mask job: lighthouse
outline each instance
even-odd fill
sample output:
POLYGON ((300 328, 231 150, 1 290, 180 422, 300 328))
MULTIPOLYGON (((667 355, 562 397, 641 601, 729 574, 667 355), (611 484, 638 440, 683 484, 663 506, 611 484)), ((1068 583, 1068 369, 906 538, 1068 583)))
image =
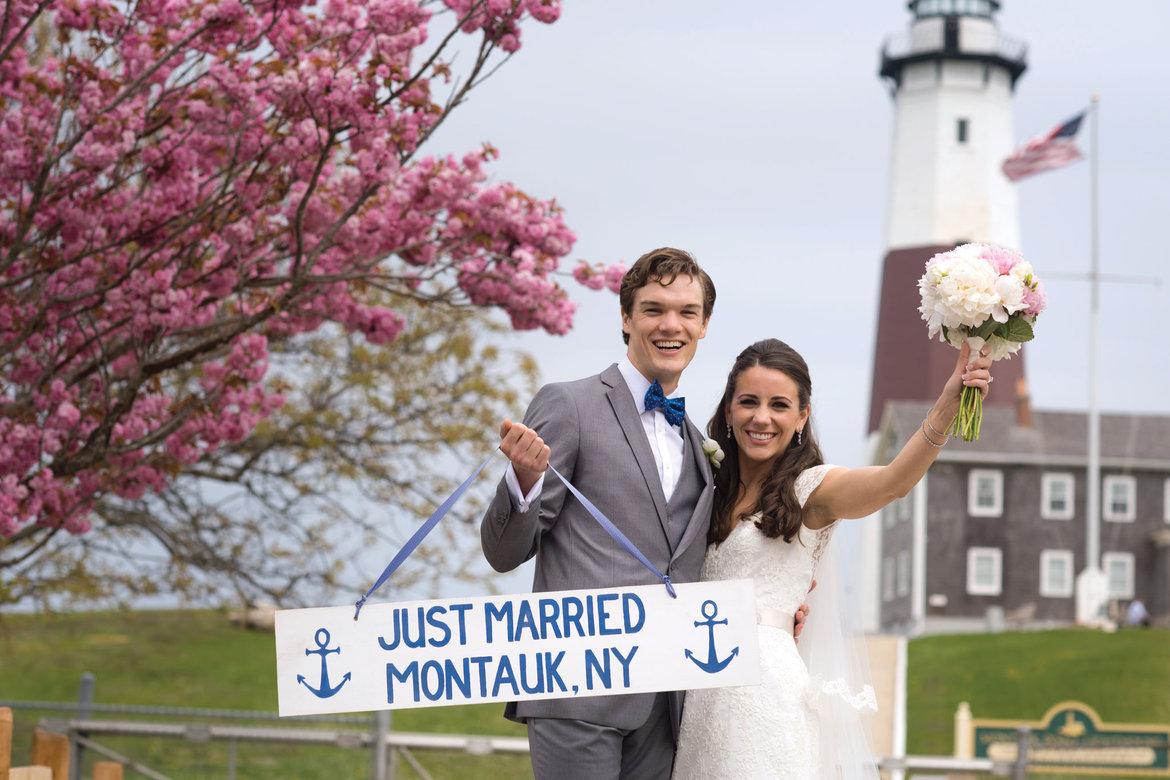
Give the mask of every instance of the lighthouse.
MULTIPOLYGON (((999 0, 911 0, 906 4, 914 17, 908 32, 890 37, 882 48, 880 71, 893 99, 895 116, 884 241, 885 246, 868 431, 878 430, 887 400, 933 400, 957 358, 952 346, 929 340, 920 314, 917 284, 927 261, 935 254, 966 242, 991 243, 1019 250, 1019 219, 1015 187, 999 168, 1013 148, 1013 96, 1015 84, 1026 69, 1026 46, 1000 34, 995 18, 1000 6, 999 0)), ((988 404, 1016 404, 1024 390, 1023 352, 995 366, 996 391, 988 397, 988 404)))

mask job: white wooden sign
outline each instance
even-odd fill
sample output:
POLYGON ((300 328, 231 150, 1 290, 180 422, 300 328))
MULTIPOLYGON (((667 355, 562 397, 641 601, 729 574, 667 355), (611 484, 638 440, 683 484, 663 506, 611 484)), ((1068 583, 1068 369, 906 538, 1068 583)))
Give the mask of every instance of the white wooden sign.
POLYGON ((366 605, 355 622, 353 606, 278 611, 275 616, 279 714, 283 716, 735 686, 760 682, 754 589, 750 579, 674 585, 678 598, 672 598, 663 585, 366 605))

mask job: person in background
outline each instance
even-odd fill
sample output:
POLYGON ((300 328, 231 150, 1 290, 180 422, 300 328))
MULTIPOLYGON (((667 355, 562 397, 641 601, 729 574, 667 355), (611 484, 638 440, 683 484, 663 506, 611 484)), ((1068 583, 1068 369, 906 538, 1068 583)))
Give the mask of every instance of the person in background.
POLYGON ((1140 599, 1135 599, 1129 603, 1127 608, 1126 619, 1128 627, 1141 627, 1148 628, 1151 624, 1150 614, 1144 604, 1140 599))

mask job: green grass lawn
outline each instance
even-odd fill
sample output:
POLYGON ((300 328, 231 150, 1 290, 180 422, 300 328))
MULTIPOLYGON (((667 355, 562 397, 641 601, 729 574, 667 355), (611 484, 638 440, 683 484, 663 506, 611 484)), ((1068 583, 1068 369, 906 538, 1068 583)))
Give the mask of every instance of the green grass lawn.
MULTIPOLYGON (((55 616, 9 615, 0 619, 0 699, 70 702, 77 699, 80 676, 87 671, 96 675, 96 702, 109 704, 276 711, 273 636, 234 628, 222 614, 209 611, 162 611, 126 613, 84 613, 55 616)), ((1106 722, 1170 723, 1170 631, 1125 631, 1115 634, 1069 630, 1048 632, 924 637, 909 643, 908 686, 908 753, 923 755, 950 755, 953 751, 953 717, 960 701, 969 702, 975 718, 1037 720, 1057 702, 1073 699, 1090 704, 1106 722)), ((237 748, 237 778, 368 778, 369 750, 242 743, 237 748)), ((226 743, 190 743, 178 740, 102 739, 98 741, 176 780, 227 777, 228 749, 226 743)), ((524 728, 503 719, 501 705, 395 710, 392 723, 396 730, 512 736, 524 736, 524 728)), ((414 755, 434 778, 531 778, 527 755, 470 756, 459 753, 419 751, 414 755)), ((65 717, 65 713, 15 711, 14 764, 27 763, 30 735, 40 716, 65 717)), ((397 780, 413 780, 417 774, 401 760, 397 766, 397 780)), ((305 725, 299 721, 238 723, 237 725, 305 725)), ((127 771, 127 780, 143 776, 127 771)))
MULTIPOLYGON (((6 615, 0 622, 0 699, 59 702, 77 701, 81 674, 88 671, 96 675, 95 702, 107 704, 247 710, 276 712, 275 644, 272 635, 233 628, 223 614, 210 611, 160 611, 120 613, 84 613, 54 616, 6 615)), ((370 750, 240 743, 236 752, 237 778, 367 778, 371 759, 370 750)), ((96 741, 172 778, 226 778, 229 746, 223 742, 196 744, 173 739, 101 738, 96 741)), ((392 725, 395 730, 525 737, 525 728, 502 718, 503 705, 480 705, 394 711, 392 725)), ((474 756, 454 752, 416 751, 415 756, 432 777, 531 778, 527 755, 505 754, 474 756)), ((69 713, 37 712, 14 710, 13 765, 27 763, 31 733, 40 717, 68 718, 69 713)), ((236 725, 273 727, 310 725, 296 721, 232 722, 236 725)), ((397 762, 396 778, 407 780, 418 776, 405 762, 397 762)), ((325 724, 325 728, 361 729, 358 725, 325 724)), ((127 780, 144 776, 127 771, 127 780)), ((150 720, 144 716, 125 716, 135 720, 150 720)))
POLYGON ((907 697, 908 754, 945 755, 953 754, 954 714, 960 702, 968 701, 974 718, 1038 720, 1056 703, 1075 699, 1091 706, 1106 723, 1170 724, 1170 630, 1129 630, 1112 634, 1086 630, 1058 630, 1054 631, 922 637, 909 643, 907 697))

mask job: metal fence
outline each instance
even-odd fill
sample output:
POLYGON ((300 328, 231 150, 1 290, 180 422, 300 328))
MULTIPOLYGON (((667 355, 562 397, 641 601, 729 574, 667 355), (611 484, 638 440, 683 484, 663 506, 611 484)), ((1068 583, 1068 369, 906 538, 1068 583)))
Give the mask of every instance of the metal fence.
MULTIPOLYGON (((89 712, 122 716, 139 715, 194 720, 215 719, 230 723, 136 721, 85 717, 41 719, 41 727, 68 736, 71 746, 71 780, 79 780, 84 752, 90 749, 153 780, 172 780, 166 776, 95 741, 101 737, 133 737, 183 740, 197 743, 228 742, 227 779, 236 778, 236 752, 238 743, 276 743, 310 745, 328 745, 344 749, 367 749, 371 751, 371 777, 377 780, 392 780, 391 755, 395 751, 421 778, 431 777, 414 755, 413 750, 448 750, 483 755, 495 752, 526 753, 529 747, 525 738, 402 732, 389 730, 389 713, 381 712, 368 716, 344 716, 297 718, 300 723, 331 723, 338 728, 233 725, 229 721, 250 720, 278 720, 276 713, 267 712, 90 704, 89 712)), ((934 756, 882 757, 879 768, 897 778, 908 772, 932 772, 1024 778, 1027 760, 1026 743, 1016 764, 980 759, 962 759, 934 756)), ((0 706, 41 711, 78 711, 82 705, 75 703, 0 700, 0 706)))
POLYGON ((74 716, 41 718, 40 727, 70 737, 70 780, 80 780, 85 751, 92 750, 154 780, 171 780, 164 775, 95 741, 100 737, 137 737, 159 739, 179 739, 194 743, 228 742, 227 779, 235 780, 238 743, 274 743, 333 746, 345 749, 368 749, 371 753, 371 779, 392 780, 392 755, 396 753, 423 778, 430 777, 411 751, 416 750, 448 750, 480 755, 496 752, 527 753, 528 739, 516 737, 419 733, 390 730, 390 713, 385 711, 362 715, 302 716, 285 719, 270 711, 254 711, 99 704, 93 702, 94 678, 87 673, 82 678, 79 702, 59 702, 0 700, 0 705, 17 710, 70 713, 74 716), (262 722, 268 721, 295 724, 276 726, 239 725, 241 721, 262 722), (113 715, 118 719, 98 719, 94 714, 113 715), (125 716, 140 716, 132 721, 125 716), (322 723, 335 728, 321 728, 322 723))
POLYGON ((1004 777, 1010 777, 1016 780, 1025 780, 1027 776, 1028 762, 1028 740, 1029 736, 1026 725, 1022 734, 1016 762, 995 761, 990 759, 931 756, 884 757, 879 760, 879 769, 895 780, 901 780, 909 771, 919 774, 924 772, 966 776, 981 775, 1004 777))
MULTIPOLYGON (((483 755, 495 752, 528 753, 528 739, 517 737, 402 732, 390 730, 390 713, 385 711, 362 715, 303 716, 282 719, 275 712, 101 704, 93 703, 94 677, 84 674, 78 703, 0 700, 0 705, 17 709, 73 713, 73 718, 41 718, 41 727, 68 736, 71 745, 70 780, 79 780, 85 750, 92 750, 154 780, 171 780, 164 775, 98 743, 96 737, 136 737, 156 739, 178 739, 197 743, 228 742, 227 779, 236 778, 236 752, 238 743, 274 743, 333 746, 344 749, 367 749, 371 751, 371 779, 392 780, 392 754, 397 753, 421 778, 431 777, 413 755, 413 750, 447 750, 483 755), (298 725, 266 726, 238 725, 240 721, 294 723, 298 725), (94 719, 94 713, 121 716, 117 719, 94 719), (127 720, 123 716, 148 716, 157 720, 127 720), (158 722, 158 717, 188 722, 158 722), (323 723, 335 728, 320 728, 323 723)), ((1031 749, 1031 730, 1024 724, 1018 728, 1016 759, 1011 762, 938 756, 883 757, 878 768, 899 779, 909 772, 999 776, 1026 779, 1031 749)))

